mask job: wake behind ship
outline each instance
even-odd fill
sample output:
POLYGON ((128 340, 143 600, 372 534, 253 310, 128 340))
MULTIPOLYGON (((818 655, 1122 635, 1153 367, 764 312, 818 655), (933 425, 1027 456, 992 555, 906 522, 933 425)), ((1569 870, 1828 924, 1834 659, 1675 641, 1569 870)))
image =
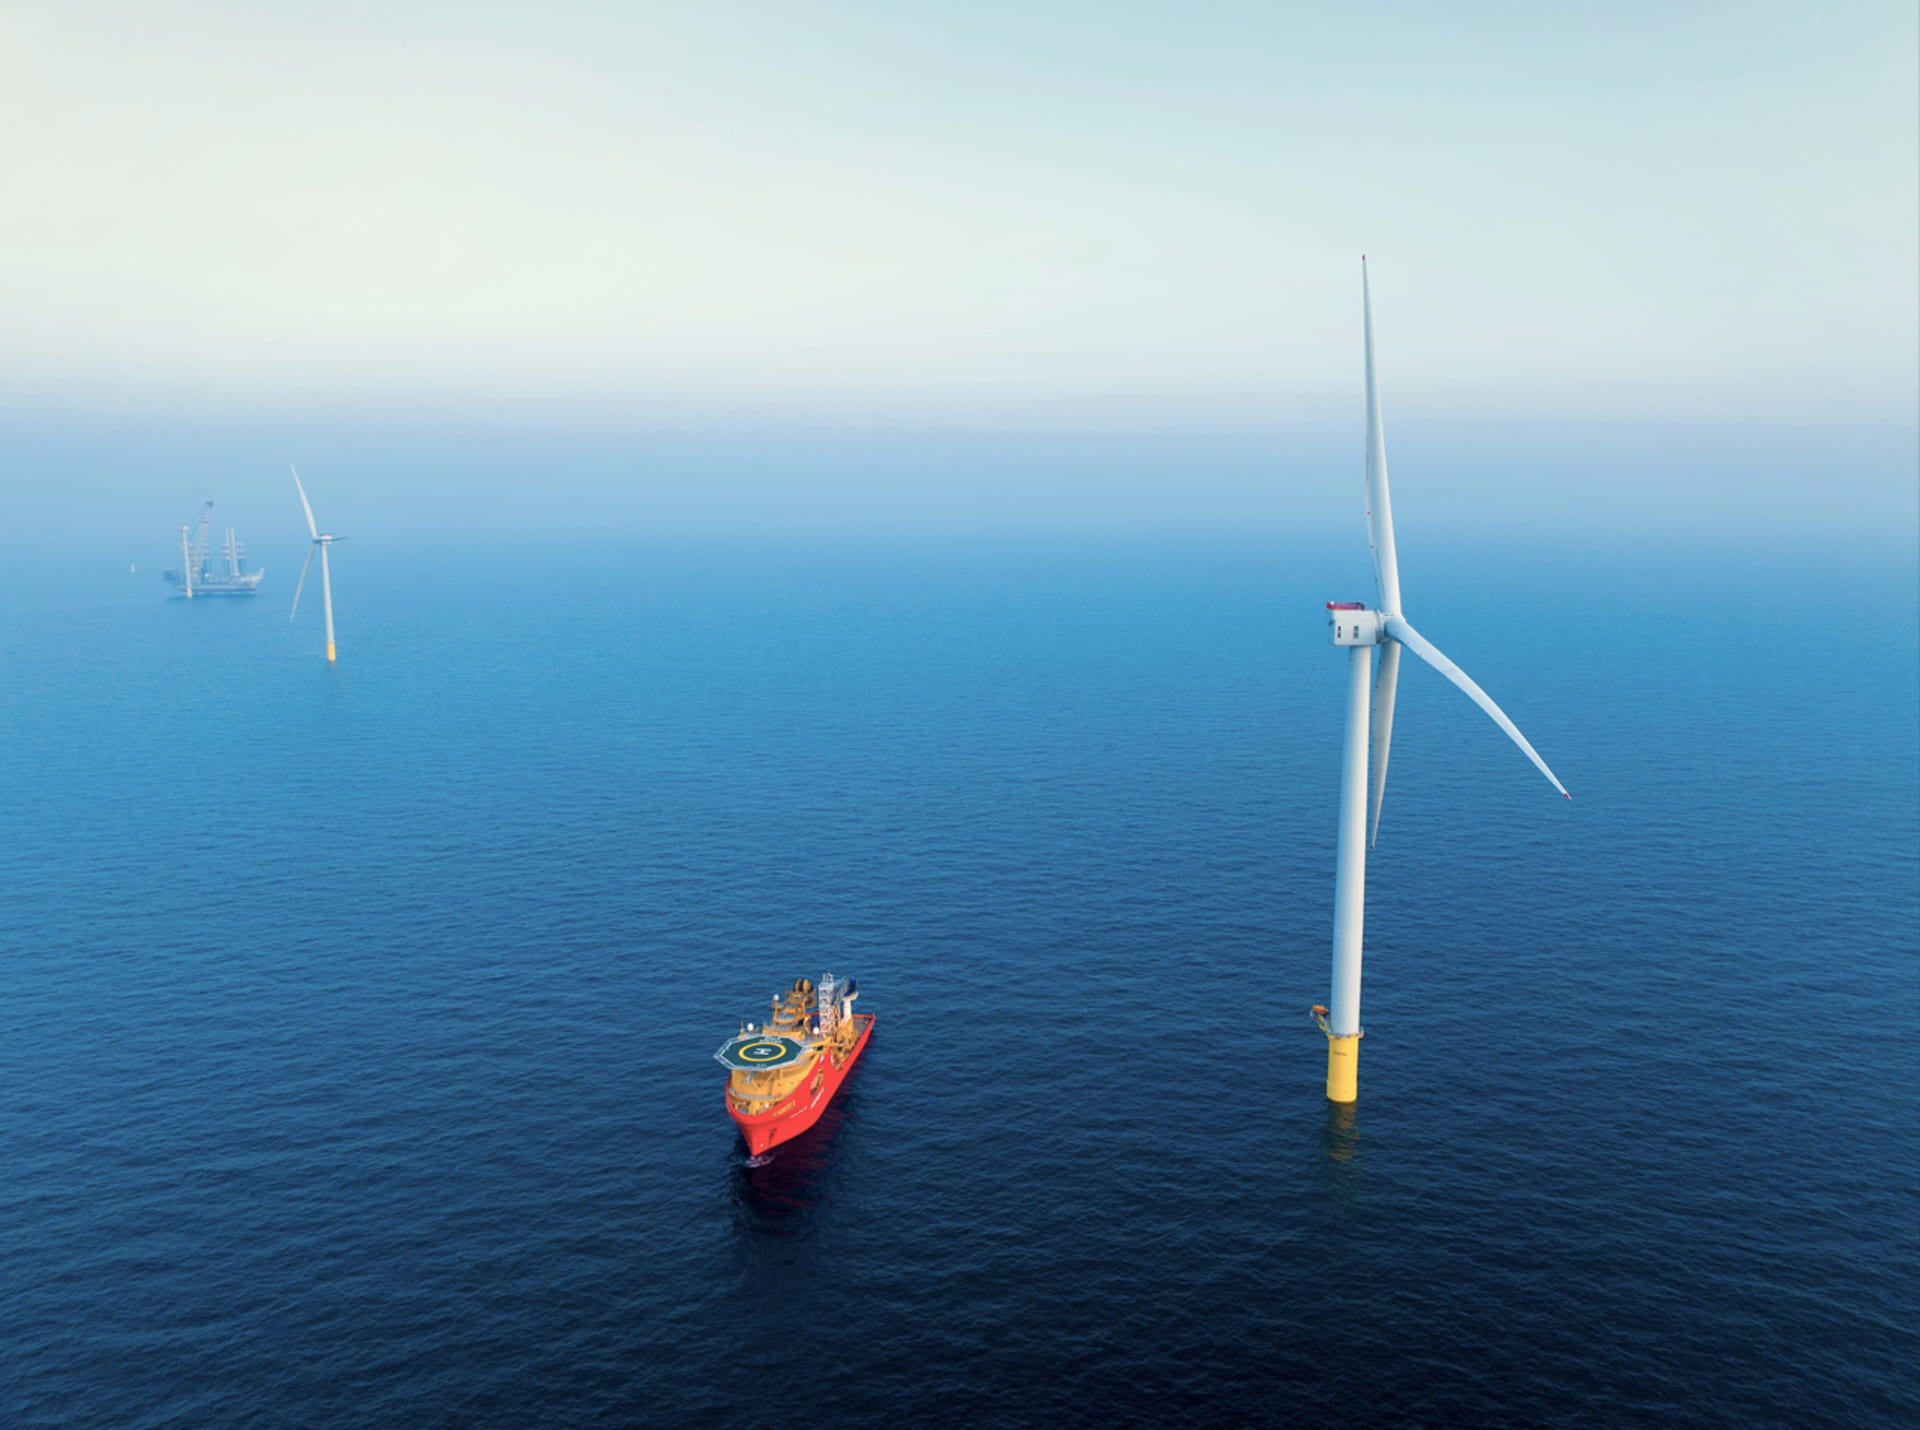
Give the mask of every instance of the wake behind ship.
POLYGON ((774 994, 767 1024, 748 1023, 714 1055, 730 1071, 725 1093, 728 1112, 738 1124, 752 1155, 756 1156, 808 1129, 818 1120, 867 1044, 876 1017, 851 1011, 858 992, 856 980, 838 981, 828 972, 817 987, 804 977, 783 994, 774 994))

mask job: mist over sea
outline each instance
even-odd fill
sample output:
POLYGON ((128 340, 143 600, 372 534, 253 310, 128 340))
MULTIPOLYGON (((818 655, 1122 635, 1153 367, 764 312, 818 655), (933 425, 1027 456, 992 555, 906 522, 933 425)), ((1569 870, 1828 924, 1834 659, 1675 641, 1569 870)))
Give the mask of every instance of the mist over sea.
POLYGON ((257 600, 168 600, 164 528, 139 560, 28 560, 0 609, 0 1421, 25 1428, 748 1426, 801 1416, 847 1425, 1078 1425, 1887 1426, 1920 1422, 1920 629, 1911 549, 1749 538, 1691 550, 1650 540, 1401 542, 1408 614, 1502 704, 1575 794, 1565 802, 1456 690, 1409 661, 1370 896, 1358 1107, 1324 1103, 1324 1041, 1305 1011, 1326 996, 1344 655, 1327 644, 1321 602, 1372 595, 1356 516, 1348 544, 1185 533, 607 537, 400 545, 361 525, 333 555, 341 660, 326 667, 313 587, 288 625, 294 570, 277 554, 257 600), (875 1040, 820 1127, 753 1169, 723 1108, 713 1049, 781 985, 826 970, 858 977, 875 1040))

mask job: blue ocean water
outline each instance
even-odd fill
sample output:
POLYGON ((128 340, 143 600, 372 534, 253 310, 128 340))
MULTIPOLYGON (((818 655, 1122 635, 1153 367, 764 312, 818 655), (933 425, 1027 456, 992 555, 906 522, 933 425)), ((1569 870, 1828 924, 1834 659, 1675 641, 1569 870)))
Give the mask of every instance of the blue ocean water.
POLYGON ((1910 557, 1492 546, 1403 559, 1410 615, 1505 706, 1576 795, 1563 802, 1478 712, 1430 671, 1408 668, 1370 900, 1360 1103, 1324 1103, 1324 1042, 1304 1011, 1326 995, 1343 656, 1326 644, 1321 601, 1370 594, 1354 553, 1232 539, 811 538, 399 552, 363 538, 335 553, 341 662, 322 661, 316 609, 288 627, 284 572, 258 601, 168 601, 151 576, 45 570, 0 605, 0 1421, 21 1427, 742 1426, 805 1413, 848 1424, 1269 1426, 1340 1418, 1377 1425, 1894 1425, 1920 1421, 1920 698, 1910 557), (828 969, 859 977, 875 1041, 819 1129, 752 1168, 722 1108, 714 1048, 778 986, 828 969))

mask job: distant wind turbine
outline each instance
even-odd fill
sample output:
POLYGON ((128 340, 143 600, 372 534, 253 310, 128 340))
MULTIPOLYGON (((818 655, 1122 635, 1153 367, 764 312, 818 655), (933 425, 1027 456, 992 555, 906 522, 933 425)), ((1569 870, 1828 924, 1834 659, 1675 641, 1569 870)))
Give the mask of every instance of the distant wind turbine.
POLYGON ((322 574, 322 587, 326 640, 326 656, 329 663, 336 660, 335 634, 331 601, 328 547, 334 542, 343 538, 318 531, 312 510, 295 468, 290 461, 290 466, 312 539, 312 543, 298 583, 289 619, 291 623, 297 613, 300 596, 316 550, 319 555, 322 574))
POLYGON ((1471 678, 1409 625, 1402 611, 1374 357, 1370 297, 1363 255, 1363 301, 1367 414, 1365 469, 1368 526, 1379 597, 1378 610, 1356 603, 1327 603, 1334 645, 1348 647, 1350 659, 1338 834, 1330 1006, 1313 1010, 1329 1043, 1326 1096, 1335 1103, 1356 1101, 1366 855, 1377 833, 1388 760, 1401 648, 1410 650, 1453 683, 1493 719, 1563 796, 1571 796, 1512 722, 1471 678), (1377 677, 1373 669, 1373 647, 1382 646, 1377 677), (1369 799, 1369 733, 1371 746, 1371 787, 1369 799))

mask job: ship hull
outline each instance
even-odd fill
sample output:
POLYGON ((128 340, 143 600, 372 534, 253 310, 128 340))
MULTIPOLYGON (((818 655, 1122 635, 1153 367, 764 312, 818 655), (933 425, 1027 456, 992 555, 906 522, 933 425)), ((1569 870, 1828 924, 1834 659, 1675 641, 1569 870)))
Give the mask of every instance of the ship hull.
POLYGON ((830 1055, 823 1054, 817 1076, 805 1080, 793 1094, 764 1113, 749 1115, 739 1110, 730 1094, 726 1096, 727 1110, 738 1125, 752 1155, 757 1156, 801 1134, 816 1123, 863 1052, 871 1036, 875 1015, 853 1014, 859 1034, 844 1061, 835 1065, 830 1055))
POLYGON ((234 579, 222 578, 196 578, 189 592, 180 582, 176 572, 169 571, 163 574, 162 580, 176 588, 177 594, 196 598, 204 596, 251 596, 257 594, 264 573, 264 569, 234 579))

